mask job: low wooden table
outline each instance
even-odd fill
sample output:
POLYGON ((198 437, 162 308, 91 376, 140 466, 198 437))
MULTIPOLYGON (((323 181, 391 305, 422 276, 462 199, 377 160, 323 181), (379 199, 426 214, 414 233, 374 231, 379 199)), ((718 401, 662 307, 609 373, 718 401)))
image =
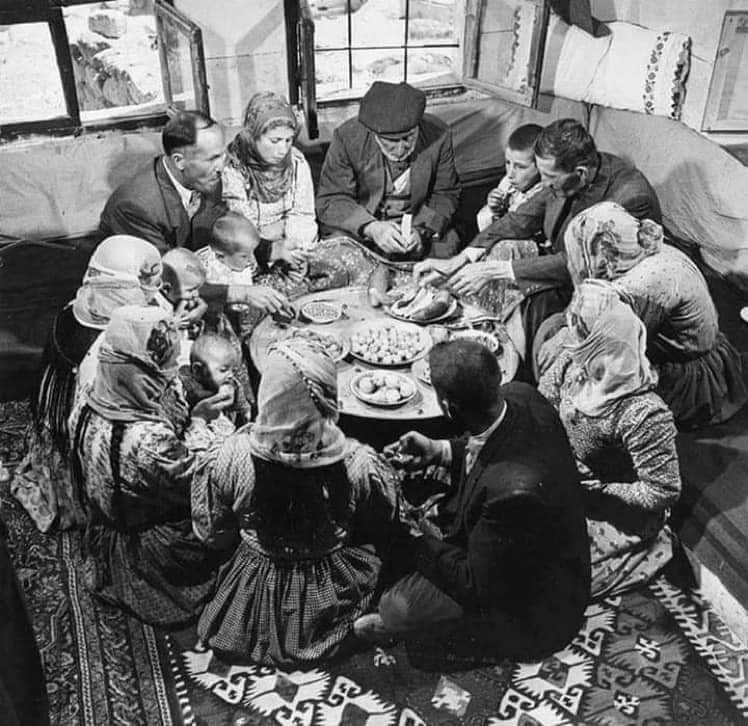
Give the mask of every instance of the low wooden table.
MULTIPOLYGON (((413 363, 396 366, 378 366, 359 360, 349 353, 346 358, 338 363, 338 383, 339 409, 342 415, 358 418, 392 423, 391 433, 401 429, 401 424, 420 429, 433 427, 428 425, 443 417, 432 387, 415 376, 412 372, 413 363), (388 407, 369 404, 356 397, 351 388, 351 379, 357 374, 370 370, 391 370, 409 375, 416 388, 416 396, 399 406, 388 407)), ((374 308, 369 304, 367 288, 363 287, 348 287, 304 295, 293 302, 298 311, 309 301, 329 301, 345 307, 343 317, 329 324, 318 324, 306 323, 296 320, 288 325, 279 325, 269 316, 265 317, 254 330, 249 341, 250 354, 257 369, 262 374, 267 351, 271 344, 292 334, 294 328, 307 328, 323 333, 330 333, 349 340, 354 329, 362 323, 381 323, 386 321, 396 325, 414 325, 395 320, 381 308, 374 308)), ((505 380, 511 380, 517 370, 518 354, 507 338, 502 341, 503 352, 499 360, 505 380)), ((424 326, 434 341, 442 339, 450 333, 445 327, 438 324, 424 326)))

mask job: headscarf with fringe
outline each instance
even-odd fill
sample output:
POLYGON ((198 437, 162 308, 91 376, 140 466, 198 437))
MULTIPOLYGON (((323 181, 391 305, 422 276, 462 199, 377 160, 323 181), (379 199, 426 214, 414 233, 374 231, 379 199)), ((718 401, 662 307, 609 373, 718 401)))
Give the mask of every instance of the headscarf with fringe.
POLYGON ((577 288, 569 309, 571 341, 567 345, 572 359, 580 373, 570 390, 572 402, 576 409, 590 417, 598 417, 607 413, 613 405, 623 398, 653 390, 657 383, 658 378, 646 355, 646 328, 628 304, 621 300, 615 288, 610 284, 597 281, 585 281, 577 288))
POLYGON ((601 202, 581 212, 573 218, 568 227, 564 239, 567 256, 567 263, 574 285, 588 278, 614 281, 644 259, 659 252, 663 241, 663 227, 650 219, 639 220, 615 202, 601 202))
POLYGON ((310 340, 291 339, 275 344, 269 352, 258 392, 258 417, 249 434, 251 452, 260 459, 302 469, 327 466, 343 460, 346 449, 346 437, 337 425, 339 416, 337 400, 337 370, 334 362, 321 346, 310 340))
POLYGON ((142 420, 169 421, 170 417, 162 406, 161 399, 168 385, 177 373, 176 363, 179 341, 172 313, 157 306, 136 306, 128 305, 115 310, 105 331, 99 354, 99 361, 93 387, 88 396, 88 403, 93 410, 108 420, 129 422, 142 420))
POLYGON ((293 130, 295 135, 298 131, 298 122, 290 105, 280 96, 271 92, 256 93, 250 100, 244 113, 242 130, 237 134, 228 146, 228 163, 235 167, 243 176, 248 195, 255 198, 262 203, 275 203, 285 195, 293 184, 292 146, 282 161, 276 164, 270 164, 261 156, 256 145, 259 138, 267 131, 277 126, 286 126, 293 130))

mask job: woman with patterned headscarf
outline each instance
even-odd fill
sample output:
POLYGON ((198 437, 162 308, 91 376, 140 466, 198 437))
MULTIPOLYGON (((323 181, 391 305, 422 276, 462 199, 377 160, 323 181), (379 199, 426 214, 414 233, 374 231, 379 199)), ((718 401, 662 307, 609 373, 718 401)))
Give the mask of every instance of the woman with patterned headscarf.
POLYGON ((268 258, 271 263, 279 261, 292 269, 303 269, 306 255, 314 246, 317 239, 317 227, 314 203, 314 192, 310 168, 303 154, 292 145, 300 128, 292 108, 283 98, 272 92, 263 92, 253 95, 244 112, 242 128, 228 146, 227 162, 223 172, 223 198, 230 210, 238 212, 250 220, 258 230, 265 249, 258 250, 259 259, 268 258))
POLYGON ((13 493, 27 510, 41 531, 47 531, 55 523, 62 528, 83 523, 83 514, 72 496, 67 465, 68 441, 68 418, 72 409, 78 367, 89 349, 105 328, 113 311, 124 304, 146 304, 153 299, 161 284, 161 259, 156 247, 142 239, 127 235, 114 235, 100 243, 91 257, 81 285, 74 298, 54 319, 43 355, 40 383, 32 407, 33 420, 27 455, 16 470, 12 487, 13 493))
POLYGON ((677 502, 681 488, 673 414, 655 391, 657 376, 646 355, 646 331, 643 324, 610 283, 589 280, 579 284, 567 312, 568 332, 566 343, 550 369, 540 378, 539 389, 557 408, 582 472, 582 483, 586 490, 588 527, 591 548, 592 594, 596 597, 611 596, 650 579, 673 557, 673 535, 667 524, 669 509, 677 502))
POLYGON ((222 569, 217 591, 199 621, 198 636, 217 651, 271 665, 308 664, 335 655, 352 640, 352 623, 368 609, 380 576, 381 551, 391 539, 396 519, 395 475, 387 463, 369 447, 347 438, 338 427, 336 366, 329 356, 312 342, 294 339, 278 343, 268 356, 258 393, 258 416, 248 433, 239 431, 219 447, 213 447, 192 485, 194 531, 209 545, 219 548, 238 545, 230 563, 222 569))
POLYGON ((672 409, 679 428, 694 428, 727 420, 739 410, 748 398, 743 378, 740 355, 719 329, 718 316, 704 277, 694 262, 677 248, 663 243, 663 227, 650 220, 639 221, 614 202, 602 202, 582 212, 572 220, 565 235, 568 268, 575 286, 587 278, 611 281, 645 324, 648 336, 647 355, 659 373, 658 392, 672 409))
POLYGON ((179 626, 197 618, 213 587, 218 560, 217 554, 204 548, 193 535, 190 512, 190 484, 201 455, 217 435, 206 423, 232 402, 219 393, 193 407, 189 425, 184 433, 172 419, 171 404, 164 401, 176 376, 179 336, 171 313, 156 306, 123 306, 114 311, 104 334, 96 378, 85 396, 78 396, 70 421, 73 476, 85 502, 88 518, 82 549, 86 586, 103 601, 122 608, 144 621, 163 627, 179 626))

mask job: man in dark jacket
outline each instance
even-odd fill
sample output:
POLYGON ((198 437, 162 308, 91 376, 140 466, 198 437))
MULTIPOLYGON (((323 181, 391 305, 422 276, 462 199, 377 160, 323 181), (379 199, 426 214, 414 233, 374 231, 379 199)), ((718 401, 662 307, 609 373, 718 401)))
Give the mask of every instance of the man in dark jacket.
MULTIPOLYGON (((155 158, 132 178, 121 185, 111 194, 101 215, 99 228, 102 235, 127 234, 142 238, 154 244, 162 254, 174 248, 183 247, 194 251, 210 242, 213 223, 226 211, 221 202, 221 173, 224 165, 225 151, 223 129, 212 118, 198 111, 181 111, 168 120, 162 132, 164 154, 155 158)), ((249 304, 264 312, 275 313, 289 305, 284 297, 272 288, 259 285, 230 287, 205 284, 200 294, 219 306, 228 301, 249 304)))
POLYGON ((405 83, 394 84, 376 81, 361 100, 358 117, 347 121, 336 129, 322 168, 316 200, 317 213, 324 234, 342 232, 362 242, 378 253, 390 259, 401 260, 422 259, 427 253, 447 256, 457 252, 459 240, 451 225, 459 200, 461 190, 455 166, 451 132, 442 121, 424 112, 426 99, 423 92, 405 83))
POLYGON ((426 260, 416 265, 414 272, 417 278, 427 282, 432 271, 438 270, 443 275, 452 275, 449 285, 458 294, 477 293, 489 280, 502 279, 514 280, 525 297, 522 306, 523 325, 528 348, 526 360, 532 360, 532 344, 539 325, 551 315, 564 310, 571 297, 571 282, 566 265, 564 234, 569 223, 578 213, 602 201, 616 201, 635 217, 661 222, 661 212, 657 195, 643 174, 634 167, 615 155, 597 151, 593 138, 579 122, 573 119, 560 119, 545 127, 538 137, 535 148, 535 161, 545 189, 512 212, 508 213, 478 234, 466 249, 450 260, 426 260), (541 232, 550 243, 550 254, 504 262, 478 263, 487 251, 499 240, 531 238, 541 232))
POLYGON ((415 564, 415 572, 396 582, 381 598, 378 613, 361 617, 353 628, 360 637, 376 640, 394 634, 441 641, 454 660, 537 659, 564 647, 578 631, 589 598, 590 566, 586 524, 575 462, 564 429, 552 405, 528 384, 511 383, 501 387, 498 363, 489 349, 474 341, 458 340, 435 345, 429 356, 432 383, 445 414, 468 436, 451 441, 435 441, 413 431, 387 449, 405 465, 418 468, 437 463, 451 466, 452 484, 437 521, 438 527, 424 519, 412 535, 407 548, 397 554, 415 564))
POLYGON ((193 251, 208 243, 211 226, 224 210, 220 203, 221 175, 224 162, 224 141, 222 128, 211 118, 197 111, 186 111, 178 113, 167 122, 161 134, 164 154, 152 160, 132 178, 115 189, 106 204, 100 219, 100 230, 104 235, 127 234, 145 239, 153 244, 163 253, 174 247, 187 247, 193 251))

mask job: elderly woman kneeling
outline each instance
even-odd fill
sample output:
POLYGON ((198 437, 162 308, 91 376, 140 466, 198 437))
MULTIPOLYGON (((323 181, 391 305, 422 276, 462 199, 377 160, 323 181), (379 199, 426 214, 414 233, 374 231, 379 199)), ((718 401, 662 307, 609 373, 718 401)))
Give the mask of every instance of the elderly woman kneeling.
POLYGON ((89 518, 82 546, 87 587, 102 600, 125 609, 146 622, 165 627, 182 625, 197 617, 212 592, 219 556, 205 547, 193 536, 190 512, 190 485, 200 455, 216 436, 205 423, 230 403, 219 394, 196 404, 184 432, 174 399, 179 339, 171 314, 157 307, 124 306, 113 312, 99 354, 98 371, 92 388, 78 397, 70 421, 73 475, 83 493, 89 518))
POLYGON ((677 502, 681 488, 673 414, 655 390, 659 378, 646 356, 647 337, 644 325, 611 284, 589 279, 578 286, 568 310, 569 333, 557 359, 539 381, 539 390, 557 407, 582 474, 582 483, 585 488, 592 571, 592 596, 611 596, 649 580, 672 558, 674 537, 667 523, 670 508, 677 502))
POLYGON ((373 449, 345 436, 338 426, 336 366, 323 350, 306 341, 294 340, 281 342, 269 355, 258 393, 259 417, 248 433, 240 431, 210 451, 192 486, 194 530, 203 541, 220 548, 239 542, 232 560, 222 569, 216 595, 206 607, 197 627, 200 638, 217 652, 265 664, 311 663, 337 654, 351 639, 353 622, 368 609, 379 579, 382 553, 397 526, 395 474, 373 449))

